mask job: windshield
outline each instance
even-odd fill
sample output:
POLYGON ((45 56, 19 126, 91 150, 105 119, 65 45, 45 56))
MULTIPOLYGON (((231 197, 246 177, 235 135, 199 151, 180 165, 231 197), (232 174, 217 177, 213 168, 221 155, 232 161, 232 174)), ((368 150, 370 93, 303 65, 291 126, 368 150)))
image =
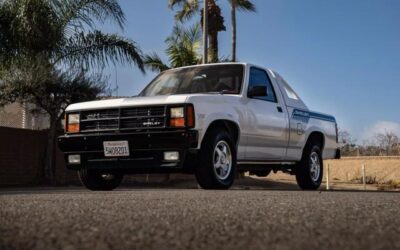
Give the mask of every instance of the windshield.
POLYGON ((203 93, 207 93, 214 92, 230 94, 239 94, 241 89, 243 74, 243 65, 211 65, 209 66, 203 66, 188 68, 178 69, 164 72, 157 76, 140 94, 140 96, 148 96, 167 95, 180 94, 203 93))

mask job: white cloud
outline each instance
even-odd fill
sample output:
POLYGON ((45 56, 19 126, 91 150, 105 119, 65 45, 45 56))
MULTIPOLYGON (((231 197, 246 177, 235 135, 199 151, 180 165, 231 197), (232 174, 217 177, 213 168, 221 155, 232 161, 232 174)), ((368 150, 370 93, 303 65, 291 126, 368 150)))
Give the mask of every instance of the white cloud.
POLYGON ((388 121, 379 121, 369 127, 365 128, 361 135, 361 140, 367 140, 373 138, 376 134, 388 132, 392 132, 396 134, 396 135, 400 137, 400 123, 388 121))

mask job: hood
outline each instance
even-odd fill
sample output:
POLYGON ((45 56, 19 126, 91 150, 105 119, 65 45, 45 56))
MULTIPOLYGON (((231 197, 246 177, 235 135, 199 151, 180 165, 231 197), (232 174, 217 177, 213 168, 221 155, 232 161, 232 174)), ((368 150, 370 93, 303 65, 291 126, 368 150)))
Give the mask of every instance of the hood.
POLYGON ((177 104, 185 103, 187 99, 188 95, 170 95, 168 96, 141 97, 122 98, 118 99, 101 100, 86 102, 72 104, 68 106, 66 110, 67 112, 74 111, 86 110, 101 109, 115 108, 126 107, 138 106, 153 105, 177 104))

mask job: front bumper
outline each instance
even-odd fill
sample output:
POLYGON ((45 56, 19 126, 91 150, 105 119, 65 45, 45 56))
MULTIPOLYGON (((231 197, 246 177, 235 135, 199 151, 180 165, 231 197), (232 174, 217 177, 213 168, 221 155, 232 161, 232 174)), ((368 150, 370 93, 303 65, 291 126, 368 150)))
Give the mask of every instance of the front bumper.
POLYGON ((97 169, 110 169, 138 173, 148 173, 155 172, 159 173, 170 172, 184 172, 191 168, 197 154, 198 136, 198 132, 194 130, 182 130, 178 131, 160 131, 142 132, 120 133, 113 132, 98 134, 69 134, 58 137, 59 148, 64 152, 67 168, 77 170, 82 168, 97 169), (126 157, 104 157, 103 141, 128 141, 129 146, 130 156, 126 157), (165 161, 163 155, 165 151, 178 151, 180 156, 178 161, 165 161), (68 164, 68 155, 72 154, 79 154, 81 158, 81 164, 68 164))

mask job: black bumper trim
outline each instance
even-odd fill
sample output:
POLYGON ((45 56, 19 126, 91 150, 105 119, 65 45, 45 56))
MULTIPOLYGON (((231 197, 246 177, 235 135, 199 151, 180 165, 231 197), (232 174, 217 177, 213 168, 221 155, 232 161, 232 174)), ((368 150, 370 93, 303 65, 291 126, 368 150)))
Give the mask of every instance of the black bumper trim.
POLYGON ((194 130, 183 130, 179 131, 138 132, 126 133, 89 134, 66 135, 58 137, 59 148, 64 152, 66 164, 68 169, 78 170, 82 168, 110 169, 127 171, 131 170, 147 172, 162 170, 167 168, 174 169, 182 169, 188 163, 192 163, 194 157, 197 153, 198 137, 198 132, 194 130), (104 156, 103 145, 103 141, 118 141, 123 140, 128 141, 130 152, 130 157, 118 157, 112 158, 104 156), (165 161, 162 154, 166 151, 177 151, 181 154, 179 161, 165 161), (68 164, 67 157, 71 154, 77 154, 81 155, 81 164, 68 164))

